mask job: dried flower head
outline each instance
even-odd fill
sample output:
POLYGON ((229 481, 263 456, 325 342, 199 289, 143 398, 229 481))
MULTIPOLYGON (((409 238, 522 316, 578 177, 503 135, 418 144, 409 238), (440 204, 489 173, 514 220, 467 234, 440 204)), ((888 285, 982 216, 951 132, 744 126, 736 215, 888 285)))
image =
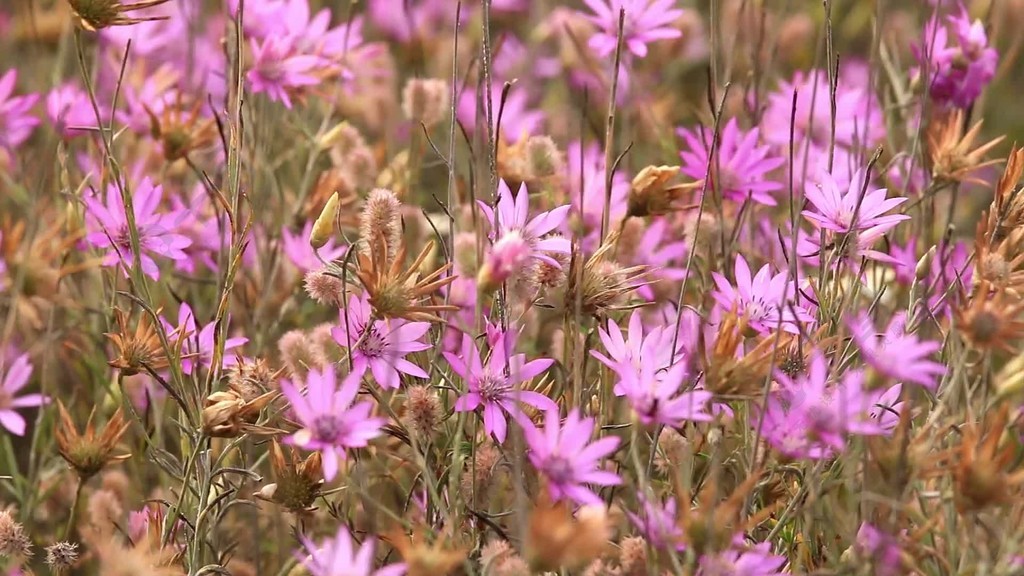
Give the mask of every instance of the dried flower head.
POLYGON ((395 155, 388 164, 377 176, 375 182, 376 187, 393 191, 398 198, 404 198, 408 192, 410 179, 412 175, 409 164, 409 150, 403 150, 395 155))
POLYGON ((641 217, 665 215, 688 207, 678 203, 685 193, 700 189, 702 181, 670 185, 668 181, 680 174, 680 168, 676 166, 655 166, 651 165, 642 169, 633 179, 628 197, 627 217, 641 217))
POLYGON ((625 296, 634 290, 651 282, 646 280, 647 268, 641 265, 622 267, 611 259, 618 239, 618 232, 613 232, 602 246, 586 259, 578 249, 573 251, 570 262, 563 310, 570 313, 577 311, 587 316, 602 316, 611 311, 623 308, 625 296))
POLYGON ((935 122, 929 129, 927 134, 928 152, 933 177, 942 181, 986 183, 972 174, 983 167, 1000 163, 1000 159, 984 160, 984 156, 1003 140, 1004 136, 996 138, 976 148, 972 148, 976 139, 980 133, 982 122, 978 122, 964 134, 964 118, 962 110, 956 109, 935 122))
POLYGON ((1013 353, 1016 344, 1024 335, 1024 322, 1018 318, 1024 309, 1024 302, 1003 290, 993 292, 988 284, 983 283, 976 287, 972 298, 967 306, 956 311, 955 316, 958 328, 966 341, 974 348, 980 350, 1000 350, 1013 353))
POLYGON ((435 537, 432 542, 428 542, 427 534, 425 529, 416 530, 410 535, 405 534, 404 530, 395 528, 382 538, 393 546, 398 552, 405 564, 408 576, 443 576, 454 573, 465 561, 468 551, 465 547, 453 543, 450 537, 440 535, 435 537))
POLYGON ((423 79, 415 78, 408 81, 403 89, 402 100, 402 110, 408 118, 429 128, 434 126, 442 121, 447 113, 450 106, 450 91, 447 81, 440 79, 423 79))
POLYGON ((238 358, 236 364, 230 368, 228 375, 228 388, 237 394, 245 401, 251 401, 268 391, 276 388, 277 381, 284 369, 272 370, 266 360, 262 358, 249 359, 245 358, 238 358))
POLYGON ((1011 231, 1024 225, 1024 195, 1021 195, 1018 185, 1024 172, 1024 148, 1014 147, 1010 153, 1004 171, 996 185, 994 197, 989 211, 985 220, 987 225, 986 232, 991 241, 999 241, 1006 237, 1011 231))
POLYGON ((201 415, 203 432, 212 437, 234 438, 244 434, 272 434, 285 431, 256 425, 261 410, 269 404, 277 395, 276 391, 267 392, 248 401, 234 390, 227 390, 213 393, 207 397, 201 415))
POLYGON ((132 17, 126 14, 135 11, 155 7, 166 3, 171 0, 145 0, 131 4, 125 4, 120 0, 68 0, 71 9, 79 24, 85 29, 91 31, 97 31, 114 26, 127 26, 150 21, 167 20, 168 16, 154 16, 132 17))
POLYGON ((159 115, 143 104, 150 119, 150 132, 155 139, 160 142, 164 157, 169 163, 188 157, 191 153, 208 149, 216 143, 217 134, 214 119, 201 116, 203 101, 196 101, 187 111, 184 105, 182 93, 178 92, 174 104, 165 106, 159 115))
POLYGON ((62 574, 70 571, 78 559, 78 544, 62 541, 54 544, 46 548, 46 565, 56 574, 62 574))
POLYGON ((25 531, 23 525, 16 520, 9 511, 4 510, 0 512, 0 558, 19 559, 24 559, 32 556, 31 545, 31 541, 25 531))
POLYGON ((764 379, 771 367, 774 347, 778 338, 775 334, 764 337, 751 349, 742 354, 738 353, 745 341, 748 333, 748 316, 739 316, 734 310, 725 314, 718 324, 717 332, 707 354, 702 355, 705 374, 703 387, 719 395, 736 395, 752 397, 760 393, 764 385, 764 379))
MULTIPOLYGON (((156 371, 168 367, 168 361, 158 332, 148 315, 143 315, 138 321, 134 331, 130 331, 129 324, 129 314, 119 309, 114 309, 117 331, 112 333, 105 333, 115 347, 117 355, 107 363, 111 366, 121 371, 122 375, 129 376, 144 372, 148 369, 156 371)), ((160 315, 158 309, 155 314, 160 315)))
POLYGON ((607 547, 612 534, 608 514, 604 507, 599 505, 586 505, 580 508, 574 517, 570 506, 564 499, 553 504, 544 493, 530 512, 528 528, 525 545, 525 554, 531 568, 537 571, 555 571, 561 568, 572 570, 582 567, 600 555, 607 547))
POLYGON ((456 306, 428 303, 437 290, 452 283, 457 277, 446 273, 451 269, 451 262, 420 278, 420 270, 433 250, 434 242, 428 242, 410 266, 401 270, 406 254, 406 245, 402 242, 397 254, 389 263, 384 237, 377 237, 369 255, 359 253, 357 275, 368 296, 371 305, 376 315, 387 318, 403 318, 410 321, 440 321, 437 313, 445 311, 458 311, 456 306))
POLYGON ((80 434, 71 417, 62 403, 58 400, 59 421, 56 431, 56 437, 58 452, 76 472, 83 482, 89 479, 109 464, 126 460, 131 457, 131 454, 113 455, 119 441, 130 426, 120 407, 105 425, 102 432, 97 436, 93 421, 95 409, 90 414, 84 433, 80 434))
POLYGON ((472 466, 464 470, 460 480, 460 490, 464 497, 471 503, 479 501, 481 502, 489 500, 490 494, 490 489, 494 486, 495 474, 502 458, 500 450, 492 443, 487 442, 477 447, 475 457, 472 461, 472 466))
POLYGON ((296 450, 289 448, 287 455, 279 443, 275 440, 270 445, 270 460, 275 482, 264 486, 254 494, 257 498, 275 503, 294 513, 304 513, 314 510, 313 504, 320 495, 323 484, 322 458, 319 452, 314 452, 301 461, 296 450))
POLYGON ((526 160, 527 172, 535 179, 545 178, 561 174, 564 168, 564 158, 551 136, 531 136, 526 142, 526 160))

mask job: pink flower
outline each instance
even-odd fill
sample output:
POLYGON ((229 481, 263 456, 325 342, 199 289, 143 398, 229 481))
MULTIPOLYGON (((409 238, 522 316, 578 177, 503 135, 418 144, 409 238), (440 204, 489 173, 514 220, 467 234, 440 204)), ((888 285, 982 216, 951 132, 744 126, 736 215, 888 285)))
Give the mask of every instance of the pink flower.
POLYGON ((623 393, 641 424, 646 426, 661 425, 678 428, 688 421, 706 422, 712 420, 712 416, 705 411, 708 403, 713 397, 713 393, 703 390, 682 391, 688 379, 688 367, 682 363, 677 364, 662 373, 651 363, 642 363, 638 373, 629 373, 615 386, 623 393))
MULTIPOLYGON (((176 231, 184 215, 177 212, 162 213, 158 212, 163 192, 161 185, 155 185, 147 176, 133 189, 133 210, 141 253, 139 257, 143 273, 157 281, 160 275, 157 265, 152 256, 159 256, 175 260, 184 260, 189 257, 182 251, 192 244, 191 240, 176 231)), ((95 248, 106 250, 103 266, 124 265, 126 276, 134 261, 127 218, 119 189, 112 184, 107 187, 105 203, 94 197, 86 197, 84 201, 86 209, 85 218, 87 233, 85 240, 95 248)))
MULTIPOLYGON (((433 36, 446 24, 455 23, 455 7, 444 0, 375 0, 368 3, 367 9, 370 20, 379 29, 389 36, 401 42, 408 42, 413 39, 433 36)), ((465 19, 465 8, 463 16, 465 19)))
POLYGON ((35 127, 40 123, 39 119, 31 115, 30 111, 39 99, 39 94, 30 94, 22 96, 13 96, 18 74, 17 69, 11 69, 0 77, 0 146, 10 150, 15 149, 28 139, 35 127))
MULTIPOLYGON (((170 335, 177 330, 177 338, 185 337, 181 350, 181 363, 182 373, 191 374, 200 366, 208 369, 212 367, 217 325, 214 321, 209 322, 200 329, 189 303, 181 302, 177 317, 178 325, 173 325, 163 318, 164 330, 170 335)), ((222 367, 234 366, 237 362, 237 358, 234 351, 248 342, 248 338, 242 337, 230 337, 225 340, 222 367)))
MULTIPOLYGON (((673 326, 657 326, 645 332, 641 310, 633 310, 628 325, 628 335, 625 339, 617 323, 609 318, 606 329, 599 328, 598 335, 608 355, 607 356, 595 350, 591 350, 591 355, 616 373, 620 380, 633 379, 640 379, 642 367, 646 365, 654 369, 655 374, 659 374, 677 360, 681 353, 671 354, 672 342, 675 337, 673 326)), ((626 393, 621 384, 617 383, 613 390, 616 395, 621 396, 626 393)), ((683 339, 679 338, 679 343, 683 344, 683 339)))
POLYGON ((942 348, 941 343, 933 341, 921 341, 916 335, 905 333, 906 313, 900 312, 894 314, 884 333, 878 336, 869 316, 864 311, 851 322, 853 339, 861 351, 861 356, 867 364, 882 374, 900 382, 914 383, 934 392, 937 384, 935 379, 942 376, 946 371, 943 364, 930 359, 931 355, 942 348))
POLYGON ((681 172, 695 179, 704 179, 710 162, 712 168, 711 175, 724 198, 741 203, 747 200, 774 207, 777 203, 771 193, 783 189, 781 182, 767 178, 767 174, 783 165, 786 161, 783 157, 771 153, 770 147, 759 145, 759 129, 755 128, 745 133, 738 128, 737 121, 734 117, 721 130, 716 159, 711 160, 712 134, 710 130, 690 130, 681 128, 676 132, 687 142, 688 150, 681 152, 682 164, 681 172))
MULTIPOLYGON (((666 242, 665 236, 669 232, 668 221, 664 218, 654 218, 646 228, 638 243, 633 256, 634 263, 648 266, 648 279, 657 282, 674 282, 683 280, 687 275, 686 269, 678 265, 685 260, 688 250, 688 245, 684 240, 670 241, 666 242)), ((645 284, 637 288, 637 295, 651 302, 656 299, 652 284, 645 284)))
POLYGON ((527 362, 525 354, 511 354, 508 340, 502 333, 495 337, 485 364, 471 336, 464 334, 460 354, 444 352, 444 356, 452 368, 466 383, 468 391, 456 401, 454 408, 458 412, 473 411, 482 407, 484 427, 487 434, 492 435, 499 444, 505 441, 507 430, 506 413, 514 416, 520 414, 519 401, 541 410, 557 410, 557 405, 549 398, 543 394, 529 390, 523 390, 521 384, 529 381, 549 368, 554 362, 550 359, 539 359, 527 362))
POLYGON ((53 89, 46 97, 46 105, 47 115, 55 130, 65 138, 87 134, 90 128, 95 128, 97 123, 95 112, 86 92, 73 83, 67 83, 53 89))
POLYGON ((300 233, 294 234, 287 228, 282 229, 282 240, 283 252, 290 262, 303 273, 320 269, 324 262, 330 262, 344 257, 347 251, 346 245, 337 245, 332 237, 324 246, 316 250, 309 244, 309 239, 312 228, 312 222, 308 221, 300 233))
POLYGON ((323 541, 319 545, 314 543, 304 535, 300 535, 304 550, 296 555, 311 576, 402 576, 406 571, 406 564, 393 564, 377 570, 373 568, 375 557, 374 553, 375 543, 372 539, 367 540, 355 550, 351 536, 345 526, 340 526, 336 535, 323 541))
POLYGON ((779 328, 794 333, 798 332, 796 323, 812 321, 811 316, 796 303, 796 290, 789 281, 787 271, 772 275, 768 263, 761 267, 755 276, 751 277, 750 269, 744 257, 737 254, 734 273, 736 284, 735 288, 722 274, 715 271, 712 275, 717 287, 713 296, 720 310, 724 312, 735 309, 739 314, 747 316, 750 327, 760 333, 766 333, 779 328))
POLYGON ((325 68, 325 61, 320 57, 301 53, 295 48, 294 39, 287 37, 270 36, 262 40, 250 40, 253 55, 252 66, 246 74, 246 78, 253 93, 266 93, 271 100, 281 102, 287 108, 292 108, 292 101, 290 95, 299 89, 319 84, 321 80, 316 74, 325 68))
POLYGON ((513 195, 504 180, 500 180, 498 188, 497 213, 483 201, 477 201, 487 223, 492 228, 490 238, 503 236, 513 231, 518 232, 529 247, 531 257, 558 266, 558 262, 543 252, 549 252, 569 254, 571 248, 569 240, 560 236, 548 236, 562 225, 570 209, 570 205, 564 205, 547 212, 541 213, 529 219, 529 195, 525 183, 521 184, 517 194, 513 195))
POLYGON ((675 8, 676 0, 584 0, 585 5, 595 14, 587 16, 599 29, 591 38, 589 44, 598 56, 603 58, 614 54, 618 41, 618 24, 621 10, 626 10, 623 28, 623 47, 637 57, 642 58, 647 55, 647 44, 659 40, 678 38, 682 36, 682 31, 671 26, 683 14, 683 10, 675 8))
POLYGON ((323 459, 324 479, 332 481, 339 469, 339 460, 345 458, 345 449, 366 447, 370 440, 380 435, 385 419, 370 416, 374 405, 368 400, 353 405, 360 388, 361 374, 352 372, 338 385, 334 365, 328 364, 322 371, 310 370, 304 383, 296 384, 289 380, 282 380, 280 386, 282 393, 289 402, 302 428, 287 438, 287 441, 303 449, 320 451, 323 459))
MULTIPOLYGON (((567 189, 573 212, 581 222, 582 247, 590 253, 600 245, 600 231, 604 209, 606 189, 605 182, 605 165, 603 152, 598 144, 591 142, 581 151, 579 142, 574 142, 568 146, 566 157, 568 166, 567 189), (580 190, 582 182, 582 195, 580 190)), ((609 222, 613 225, 621 221, 627 210, 627 200, 630 189, 630 181, 620 169, 613 174, 609 212, 609 222)))
POLYGON ((696 576, 773 576, 785 574, 779 571, 786 561, 785 557, 771 553, 771 544, 767 541, 752 546, 744 543, 742 537, 737 537, 731 549, 715 554, 701 556, 696 576))
POLYGON ((663 502, 653 502, 641 491, 638 496, 640 506, 639 515, 626 510, 626 515, 651 546, 657 549, 669 548, 679 551, 685 550, 684 539, 685 535, 678 523, 677 508, 677 503, 674 498, 670 498, 663 502))
POLYGON ((907 201, 906 197, 886 198, 887 190, 883 188, 872 189, 869 183, 865 182, 866 174, 859 170, 854 176, 844 192, 828 172, 820 172, 817 182, 806 184, 805 197, 813 206, 815 210, 805 210, 801 213, 815 227, 843 234, 854 231, 877 230, 883 233, 902 221, 909 220, 909 216, 901 214, 885 214, 907 201))
POLYGON ((494 243, 486 256, 478 277, 482 283, 490 287, 498 286, 522 272, 531 257, 531 248, 529 244, 516 229, 505 234, 494 243))
POLYGON ((2 357, 0 357, 0 370, 3 374, 3 378, 0 384, 0 424, 13 435, 20 436, 24 435, 26 427, 26 420, 13 409, 17 408, 25 408, 41 406, 49 402, 48 398, 40 394, 27 394, 16 398, 15 395, 29 382, 33 369, 27 353, 16 357, 8 366, 2 357))
POLYGON ((958 13, 946 17, 947 26, 943 26, 937 16, 925 25, 923 44, 913 46, 913 53, 920 67, 915 73, 919 76, 923 73, 931 74, 927 79, 929 96, 941 105, 949 105, 967 109, 979 96, 995 75, 999 59, 998 52, 989 45, 984 26, 980 20, 971 20, 965 7, 960 3, 958 13), (949 42, 951 34, 955 43, 949 42))
POLYGON ((872 573, 878 576, 895 576, 906 573, 903 565, 901 548, 896 537, 890 534, 883 532, 865 521, 860 527, 857 533, 854 548, 860 557, 871 562, 872 573))
MULTIPOLYGON (((501 95, 503 88, 502 84, 493 83, 491 93, 492 117, 492 129, 498 130, 499 118, 502 138, 507 142, 514 142, 525 136, 538 134, 543 125, 545 117, 543 112, 529 107, 529 93, 525 90, 514 87, 510 89, 502 107, 501 95)), ((478 102, 476 92, 470 88, 460 92, 456 112, 458 120, 469 130, 475 130, 478 108, 478 102)), ((482 120, 486 122, 485 109, 481 98, 479 113, 482 120)))
POLYGON ((366 297, 360 298, 352 295, 348 305, 340 313, 340 326, 332 329, 331 333, 338 345, 350 349, 354 373, 361 376, 369 369, 378 385, 386 389, 395 389, 399 387, 401 374, 428 379, 428 374, 420 367, 404 358, 407 354, 428 349, 432 346, 420 340, 430 327, 429 322, 409 322, 399 319, 372 320, 370 304, 366 297))
POLYGON ((762 417, 762 435, 777 450, 788 457, 812 459, 827 458, 845 449, 847 435, 879 435, 885 433, 885 428, 870 412, 880 401, 884 392, 865 390, 863 372, 859 370, 847 371, 839 383, 829 384, 829 362, 820 351, 813 351, 808 371, 795 379, 780 371, 776 375, 780 388, 769 396, 766 410, 759 416, 755 414, 751 420, 756 427, 762 417))
POLYGON ((620 439, 614 436, 605 437, 591 443, 590 438, 594 430, 595 422, 593 418, 582 418, 577 409, 573 409, 562 424, 557 410, 550 410, 545 413, 545 424, 543 429, 539 429, 525 416, 518 417, 529 451, 528 456, 532 464, 545 479, 552 498, 557 501, 566 498, 581 504, 601 504, 601 499, 586 484, 609 486, 621 484, 621 479, 617 474, 600 469, 600 460, 614 453, 619 445, 620 439))

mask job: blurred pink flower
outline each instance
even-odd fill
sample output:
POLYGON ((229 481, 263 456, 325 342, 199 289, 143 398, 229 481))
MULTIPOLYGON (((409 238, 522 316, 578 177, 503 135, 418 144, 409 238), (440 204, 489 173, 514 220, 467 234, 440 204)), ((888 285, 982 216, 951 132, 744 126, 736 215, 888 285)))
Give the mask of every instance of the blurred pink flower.
POLYGON ((22 416, 16 412, 14 408, 25 408, 42 406, 50 401, 46 396, 39 394, 28 394, 18 397, 14 397, 28 383, 33 371, 33 367, 29 360, 28 354, 22 354, 16 357, 8 364, 5 353, 0 359, 0 372, 3 376, 0 386, 0 424, 10 433, 17 436, 24 435, 26 428, 26 422, 22 416))
POLYGON ((490 238, 494 239, 505 235, 513 231, 518 232, 529 247, 531 258, 538 259, 555 266, 560 266, 558 262, 544 252, 569 254, 571 246, 569 240, 561 236, 550 235, 562 225, 570 209, 570 205, 563 205, 530 218, 529 213, 529 193, 524 182, 514 196, 504 180, 500 180, 498 187, 497 212, 484 202, 478 200, 478 206, 491 229, 490 238))
POLYGON ((39 119, 31 114, 31 110, 39 99, 39 95, 34 93, 21 96, 13 96, 18 74, 17 69, 10 69, 0 77, 0 146, 12 151, 28 139, 36 126, 40 123, 39 119))
POLYGON ((293 106, 290 94, 301 88, 318 85, 322 80, 315 74, 326 66, 326 62, 323 58, 298 52, 291 38, 272 36, 261 40, 250 39, 250 44, 253 55, 251 66, 246 74, 246 78, 253 93, 266 93, 271 100, 280 102, 289 110, 293 106))
POLYGON ((374 555, 375 543, 373 539, 366 540, 356 549, 347 528, 342 524, 335 536, 316 544, 304 535, 299 536, 305 550, 295 555, 311 576, 402 576, 406 571, 406 564, 392 564, 380 569, 374 569, 375 553, 374 555))
MULTIPOLYGON (((216 321, 211 321, 200 328, 191 307, 188 303, 182 302, 179 306, 177 317, 177 324, 173 324, 162 318, 165 330, 169 336, 177 330, 176 338, 184 338, 181 349, 181 369, 184 374, 193 374, 200 365, 208 369, 212 367, 216 333, 218 325, 216 321)), ((234 366, 237 362, 237 349, 248 342, 248 337, 229 337, 224 341, 222 367, 234 366)))
POLYGON ((911 47, 919 65, 914 75, 928 74, 928 92, 932 99, 941 105, 950 105, 961 108, 967 108, 976 100, 995 75, 999 59, 998 52, 990 46, 983 23, 979 20, 972 20, 962 2, 957 13, 947 16, 945 27, 936 16, 926 24, 922 44, 911 47))
POLYGON ((659 40, 678 38, 682 36, 682 31, 671 26, 684 13, 682 9, 675 8, 676 0, 583 0, 592 13, 589 18, 599 29, 590 39, 589 45, 599 57, 604 58, 614 54, 618 41, 618 24, 621 10, 625 10, 623 30, 623 48, 639 58, 647 56, 647 44, 659 40))
MULTIPOLYGON (((95 130, 97 123, 95 111, 86 92, 73 83, 66 83, 51 90, 46 97, 46 106, 47 116, 54 128, 62 137, 67 138, 89 134, 91 129, 95 130)), ((101 118, 105 117, 101 107, 101 118)))
POLYGON ((706 411, 713 394, 705 390, 694 390, 684 391, 689 380, 688 367, 683 363, 678 363, 663 372, 652 363, 641 363, 639 372, 627 372, 615 387, 622 392, 640 423, 645 426, 660 425, 676 428, 680 427, 688 421, 705 422, 712 420, 712 415, 706 411))
POLYGON ((883 334, 877 334, 873 324, 866 312, 862 312, 851 321, 852 335, 864 361, 878 372, 899 382, 914 383, 934 392, 937 386, 936 379, 946 373, 945 365, 931 359, 932 355, 942 348, 942 344, 934 341, 922 341, 916 335, 905 333, 906 313, 900 312, 894 314, 883 334))
POLYGON ((283 252, 290 262, 303 273, 319 269, 323 266, 323 262, 330 262, 344 257, 347 251, 347 246, 336 244, 335 239, 331 239, 320 249, 316 250, 309 244, 309 239, 312 228, 312 221, 307 221, 302 230, 294 234, 287 228, 282 229, 282 246, 283 252))

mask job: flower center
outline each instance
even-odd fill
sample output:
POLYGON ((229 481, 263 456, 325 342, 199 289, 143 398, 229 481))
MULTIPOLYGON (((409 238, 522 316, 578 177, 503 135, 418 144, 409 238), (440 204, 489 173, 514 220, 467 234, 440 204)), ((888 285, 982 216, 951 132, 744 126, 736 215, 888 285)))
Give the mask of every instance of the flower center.
POLYGON ((570 461, 562 455, 552 455, 544 467, 546 474, 551 482, 555 484, 562 484, 569 483, 573 477, 573 467, 570 461))
POLYGON ((365 328, 361 337, 361 342, 358 349, 366 356, 372 358, 376 358, 381 356, 386 348, 387 342, 377 327, 371 324, 365 328))
POLYGON ((344 421, 336 415, 330 414, 321 414, 312 423, 311 430, 316 440, 327 443, 334 443, 343 433, 345 429, 344 421))
POLYGON ((486 402, 493 402, 501 399, 508 393, 511 387, 504 376, 487 373, 478 380, 479 394, 486 402))

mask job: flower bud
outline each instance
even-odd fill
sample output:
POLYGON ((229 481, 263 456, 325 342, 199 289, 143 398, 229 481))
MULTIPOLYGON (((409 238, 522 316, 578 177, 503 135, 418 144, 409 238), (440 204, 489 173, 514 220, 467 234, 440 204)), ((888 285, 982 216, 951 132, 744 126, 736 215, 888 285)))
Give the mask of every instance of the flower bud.
POLYGON ((309 243, 314 249, 318 249, 324 246, 332 238, 334 231, 334 221, 337 215, 340 198, 338 192, 334 192, 325 205, 319 216, 314 223, 309 238, 309 243))

